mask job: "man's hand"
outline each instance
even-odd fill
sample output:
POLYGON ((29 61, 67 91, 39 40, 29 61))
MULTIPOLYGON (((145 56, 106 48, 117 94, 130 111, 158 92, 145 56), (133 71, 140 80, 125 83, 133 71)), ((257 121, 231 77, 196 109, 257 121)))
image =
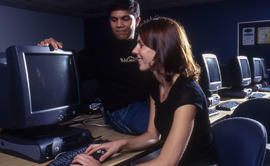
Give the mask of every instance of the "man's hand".
POLYGON ((50 46, 52 50, 56 50, 60 48, 63 48, 63 43, 61 42, 56 41, 54 38, 50 37, 50 38, 45 39, 36 45, 38 46, 42 46, 47 47, 45 46, 50 46))

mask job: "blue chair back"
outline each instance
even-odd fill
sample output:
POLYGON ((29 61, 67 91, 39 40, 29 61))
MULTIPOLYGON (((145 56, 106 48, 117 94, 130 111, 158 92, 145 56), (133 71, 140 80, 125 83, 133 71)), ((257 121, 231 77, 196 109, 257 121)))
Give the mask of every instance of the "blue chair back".
MULTIPOLYGON (((266 98, 259 98, 257 99, 249 100, 242 103, 236 108, 231 116, 232 117, 245 117, 253 119, 258 121, 263 124, 266 129, 266 130, 269 135, 270 131, 270 119, 269 121, 270 115, 270 99, 266 98)), ((270 142, 270 138, 268 134, 268 144, 270 142)))
POLYGON ((218 166, 262 166, 264 160, 266 148, 267 140, 267 134, 265 129, 263 125, 259 122, 255 120, 247 118, 237 117, 235 118, 229 118, 218 122, 211 127, 214 137, 214 143, 216 150, 217 154, 218 166))

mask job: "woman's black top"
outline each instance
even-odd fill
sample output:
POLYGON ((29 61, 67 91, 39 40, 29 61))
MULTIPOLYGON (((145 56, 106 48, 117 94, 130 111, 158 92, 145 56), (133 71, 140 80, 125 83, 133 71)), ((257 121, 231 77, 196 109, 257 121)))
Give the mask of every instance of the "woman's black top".
POLYGON ((171 89, 166 100, 161 103, 160 100, 159 90, 158 83, 155 83, 151 94, 155 102, 156 111, 155 116, 154 122, 157 129, 161 135, 161 139, 165 141, 168 135, 173 122, 174 114, 177 109, 181 106, 189 104, 193 105, 197 107, 197 111, 195 117, 194 126, 193 131, 191 136, 187 147, 180 161, 180 165, 196 165, 200 163, 207 163, 210 161, 214 161, 215 157, 212 135, 210 131, 210 123, 208 113, 207 101, 205 95, 200 87, 196 82, 191 80, 185 79, 179 77, 174 84, 171 89))

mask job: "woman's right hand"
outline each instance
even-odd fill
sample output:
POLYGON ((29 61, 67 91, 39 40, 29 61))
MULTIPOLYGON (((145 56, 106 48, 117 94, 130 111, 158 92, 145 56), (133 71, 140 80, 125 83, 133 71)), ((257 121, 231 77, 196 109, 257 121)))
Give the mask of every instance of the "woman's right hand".
POLYGON ((47 46, 51 46, 53 50, 56 50, 60 48, 60 49, 63 48, 63 43, 61 42, 56 41, 54 38, 50 37, 50 38, 45 39, 36 45, 38 46, 42 46, 46 47, 47 46))
POLYGON ((105 150, 106 152, 101 156, 99 160, 102 162, 103 161, 115 153, 119 151, 123 144, 124 143, 123 140, 116 140, 118 141, 114 141, 101 144, 93 144, 88 147, 85 152, 86 153, 89 155, 90 155, 99 150, 105 150))

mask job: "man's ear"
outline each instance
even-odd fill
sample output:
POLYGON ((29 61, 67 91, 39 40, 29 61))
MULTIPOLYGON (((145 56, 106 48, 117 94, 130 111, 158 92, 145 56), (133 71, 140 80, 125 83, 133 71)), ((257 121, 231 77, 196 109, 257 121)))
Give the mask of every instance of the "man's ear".
POLYGON ((138 17, 136 19, 136 27, 138 27, 140 23, 141 19, 142 18, 138 17))

